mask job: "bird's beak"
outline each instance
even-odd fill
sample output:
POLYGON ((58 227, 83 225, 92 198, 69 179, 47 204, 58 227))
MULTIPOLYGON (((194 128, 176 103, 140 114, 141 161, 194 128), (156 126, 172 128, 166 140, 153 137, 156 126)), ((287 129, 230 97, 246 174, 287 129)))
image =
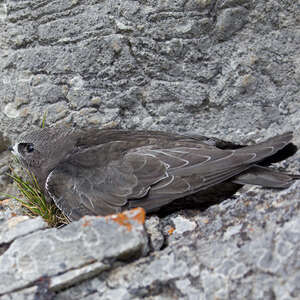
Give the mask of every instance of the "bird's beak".
POLYGON ((9 146, 8 151, 9 149, 12 153, 13 154, 17 156, 19 156, 18 146, 17 142, 14 146, 9 146))

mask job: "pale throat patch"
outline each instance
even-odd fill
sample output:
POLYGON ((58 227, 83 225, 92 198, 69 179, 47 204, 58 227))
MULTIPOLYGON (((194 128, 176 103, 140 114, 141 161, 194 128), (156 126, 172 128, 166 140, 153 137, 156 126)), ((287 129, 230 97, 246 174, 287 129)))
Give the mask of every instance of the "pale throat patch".
POLYGON ((14 143, 16 144, 11 148, 13 148, 12 153, 17 156, 20 156, 20 154, 18 150, 18 143, 14 143))

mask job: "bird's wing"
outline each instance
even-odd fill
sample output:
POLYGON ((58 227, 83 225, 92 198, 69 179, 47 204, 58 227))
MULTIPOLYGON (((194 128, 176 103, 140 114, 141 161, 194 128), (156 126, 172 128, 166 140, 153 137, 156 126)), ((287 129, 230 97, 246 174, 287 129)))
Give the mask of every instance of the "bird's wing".
MULTIPOLYGON (((120 212, 122 208, 130 197, 143 197, 148 191, 151 185, 159 181, 168 176, 166 172, 166 165, 158 159, 152 157, 147 155, 140 155, 136 156, 130 155, 117 160, 109 161, 106 166, 97 166, 96 161, 93 167, 75 165, 70 162, 63 163, 53 170, 48 176, 45 188, 55 203, 71 220, 75 220, 85 215, 105 215, 120 212)), ((89 154, 88 150, 85 156, 85 161, 89 160, 87 156, 92 155, 93 151, 89 154)))
POLYGON ((117 141, 104 144, 85 149, 59 166, 50 173, 45 187, 56 204, 64 213, 72 219, 77 219, 82 216, 88 214, 104 215, 117 212, 127 206, 140 205, 149 210, 158 208, 175 199, 222 182, 244 171, 256 162, 260 161, 284 147, 291 139, 290 135, 283 135, 255 146, 235 150, 221 150, 205 144, 197 143, 193 145, 189 141, 188 145, 184 142, 182 147, 179 141, 160 145, 156 143, 148 145, 139 141, 135 142, 137 146, 128 145, 128 141, 117 141))
POLYGON ((153 211, 177 198, 185 196, 206 189, 223 182, 235 176, 247 171, 247 169, 264 160, 265 158, 273 155, 290 143, 293 136, 291 132, 276 136, 262 143, 233 150, 228 150, 224 151, 206 146, 206 144, 198 144, 198 148, 181 147, 170 149, 150 149, 146 147, 140 149, 137 151, 153 155, 169 165, 167 172, 169 176, 152 186, 147 196, 141 199, 129 199, 128 208, 141 206, 148 211, 153 211))

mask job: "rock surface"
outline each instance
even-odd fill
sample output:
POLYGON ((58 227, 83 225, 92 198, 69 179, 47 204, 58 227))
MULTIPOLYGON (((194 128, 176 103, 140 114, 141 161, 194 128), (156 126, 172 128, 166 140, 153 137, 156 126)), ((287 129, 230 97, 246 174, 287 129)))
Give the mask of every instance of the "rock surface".
POLYGON ((105 270, 109 269, 118 261, 126 261, 146 254, 148 249, 147 244, 148 240, 143 227, 145 212, 141 209, 135 209, 119 215, 108 217, 92 217, 88 216, 61 229, 48 229, 37 219, 33 219, 24 221, 16 220, 22 217, 17 217, 9 220, 9 225, 2 224, 3 230, 8 232, 1 241, 0 245, 9 244, 0 258, 0 295, 12 293, 24 289, 27 294, 27 287, 38 286, 40 282, 46 281, 45 288, 51 292, 62 289, 99 274, 105 270))
MULTIPOLYGON (((64 123, 70 125, 165 130, 214 136, 237 142, 254 142, 288 130, 295 131, 294 142, 300 147, 300 54, 299 5, 297 1, 277 0, 264 1, 256 0, 213 0, 92 1, 8 0, 0 2, 0 192, 11 193, 8 163, 10 156, 6 150, 10 142, 20 133, 33 126, 39 126, 44 112, 47 112, 47 125, 64 123)), ((232 198, 206 209, 182 210, 166 216, 150 216, 144 226, 133 220, 129 227, 101 218, 86 218, 60 229, 47 229, 42 221, 13 216, 21 211, 8 204, 5 196, 0 196, 0 299, 142 299, 298 299, 300 292, 300 230, 300 182, 280 191, 246 186, 232 198)), ((288 171, 300 173, 300 153, 278 165, 288 171)))
POLYGON ((155 129, 214 135, 231 139, 248 141, 299 127, 300 112, 299 89, 300 78, 299 33, 299 9, 297 1, 271 0, 266 3, 259 0, 244 1, 220 0, 136 1, 132 0, 100 1, 73 1, 53 2, 48 0, 26 1, 9 0, 1 3, 0 68, 1 72, 0 89, 0 136, 13 138, 17 134, 34 125, 39 125, 44 112, 48 111, 47 124, 61 123, 76 124, 80 126, 100 126, 155 129))
MULTIPOLYGON (((299 295, 299 274, 300 226, 299 209, 300 183, 276 194, 267 190, 261 191, 257 188, 248 191, 234 199, 228 200, 217 206, 212 206, 204 212, 196 212, 189 222, 197 224, 196 229, 176 236, 176 229, 168 239, 168 246, 163 249, 124 267, 118 267, 111 271, 103 274, 99 277, 71 288, 58 294, 56 299, 147 299, 297 299, 299 295)), ((167 217, 171 223, 178 218, 186 218, 183 213, 167 217)))

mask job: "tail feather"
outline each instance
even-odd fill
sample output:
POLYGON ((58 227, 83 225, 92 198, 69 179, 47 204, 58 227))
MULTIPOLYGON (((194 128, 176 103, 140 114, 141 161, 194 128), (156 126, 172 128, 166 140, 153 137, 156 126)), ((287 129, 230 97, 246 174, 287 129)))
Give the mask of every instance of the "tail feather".
POLYGON ((286 188, 290 186, 294 181, 300 179, 300 175, 296 175, 283 173, 276 171, 272 169, 256 165, 255 165, 250 168, 232 179, 232 182, 239 184, 249 184, 272 188, 286 188))

